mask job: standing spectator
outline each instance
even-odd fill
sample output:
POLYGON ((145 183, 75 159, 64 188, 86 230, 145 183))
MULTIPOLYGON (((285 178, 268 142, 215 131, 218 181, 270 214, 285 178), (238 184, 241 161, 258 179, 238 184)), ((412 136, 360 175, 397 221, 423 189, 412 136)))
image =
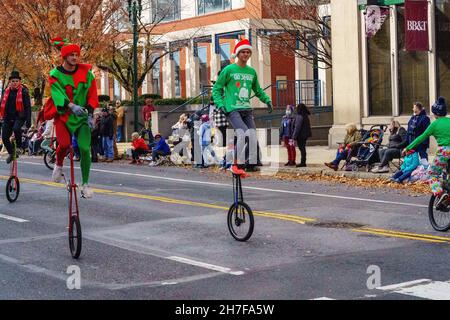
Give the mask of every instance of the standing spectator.
POLYGON ((149 134, 148 135, 148 139, 150 145, 152 143, 154 139, 151 128, 152 128, 152 112, 156 110, 154 106, 153 105, 153 100, 154 99, 148 98, 146 99, 145 100, 145 105, 142 110, 142 116, 144 123, 144 128, 142 136, 145 140, 145 133, 149 134))
POLYGON ((389 172, 389 168, 388 163, 396 158, 401 158, 401 153, 402 149, 408 145, 407 134, 406 130, 402 127, 398 121, 395 120, 391 122, 388 128, 390 133, 387 149, 379 150, 379 156, 381 160, 380 165, 372 170, 372 172, 377 173, 385 173, 389 172))
POLYGON ((301 157, 301 163, 296 167, 306 167, 306 145, 307 141, 312 135, 310 121, 309 117, 310 113, 308 109, 305 104, 301 103, 296 107, 296 114, 293 132, 293 139, 297 141, 298 147, 300 149, 301 157))
POLYGON ((227 137, 226 132, 228 128, 229 124, 227 120, 226 114, 220 109, 216 107, 213 112, 213 115, 214 125, 216 129, 216 135, 215 133, 217 144, 220 148, 226 145, 227 137), (221 137, 221 141, 217 140, 218 138, 216 137, 221 137), (220 135, 217 133, 220 132, 220 135))
POLYGON ((288 105, 286 109, 286 113, 283 117, 281 122, 280 133, 280 138, 284 144, 287 149, 288 155, 288 161, 284 166, 296 166, 296 156, 295 143, 293 137, 293 132, 295 120, 293 116, 294 106, 288 105))
POLYGON ((97 161, 98 163, 98 154, 102 154, 101 150, 100 123, 101 119, 100 117, 100 113, 95 112, 93 118, 93 126, 91 129, 91 148, 92 162, 96 163, 97 161))
MULTIPOLYGON (((413 106, 413 115, 410 119, 408 123, 407 135, 408 139, 408 144, 410 144, 418 137, 423 134, 430 124, 430 120, 426 113, 423 105, 419 102, 415 102, 413 106)), ((420 159, 423 159, 424 164, 428 165, 428 157, 427 150, 429 147, 429 138, 427 138, 418 146, 415 149, 419 154, 420 159)))
POLYGON ((118 129, 117 120, 117 114, 116 110, 114 106, 110 106, 109 108, 109 112, 112 117, 113 121, 113 130, 114 134, 113 139, 114 140, 113 144, 114 158, 115 160, 119 160, 120 159, 119 157, 117 145, 117 127, 118 129))
POLYGON ((356 155, 357 149, 357 144, 362 138, 360 133, 357 129, 356 124, 347 124, 346 129, 346 135, 344 139, 344 143, 339 145, 335 160, 329 163, 324 164, 335 171, 337 171, 339 165, 342 160, 346 160, 350 155, 356 155))
POLYGON ((196 133, 200 127, 201 123, 200 121, 202 114, 202 110, 200 109, 195 112, 188 118, 187 122, 187 126, 190 132, 191 144, 191 161, 194 165, 195 161, 196 160, 200 160, 201 152, 200 150, 197 150, 196 145, 196 141, 195 137, 196 133))
POLYGON ((131 146, 132 154, 132 160, 129 164, 135 164, 141 161, 139 160, 140 155, 147 154, 149 151, 149 149, 143 138, 141 138, 137 132, 133 132, 131 136, 132 140, 132 148, 131 146))
POLYGON ((120 142, 124 142, 124 138, 123 140, 124 134, 125 115, 126 111, 125 108, 122 106, 120 101, 116 101, 116 106, 115 104, 117 115, 117 142, 122 143, 120 142))
POLYGON ((159 164, 160 156, 166 156, 171 154, 170 148, 161 134, 159 134, 159 133, 155 135, 155 141, 156 145, 153 149, 152 154, 152 162, 148 165, 151 166, 156 166, 159 164))
POLYGON ((201 147, 202 155, 202 163, 195 166, 198 168, 206 168, 210 165, 209 164, 207 160, 207 155, 208 151, 215 159, 215 153, 212 147, 211 142, 211 125, 209 121, 209 116, 205 114, 206 115, 202 115, 201 119, 202 123, 199 129, 199 143, 201 147))
POLYGON ((102 138, 102 142, 104 153, 105 158, 106 158, 105 162, 113 162, 114 156, 113 148, 114 136, 113 119, 111 114, 109 113, 107 108, 102 108, 102 118, 100 124, 100 134, 102 138))

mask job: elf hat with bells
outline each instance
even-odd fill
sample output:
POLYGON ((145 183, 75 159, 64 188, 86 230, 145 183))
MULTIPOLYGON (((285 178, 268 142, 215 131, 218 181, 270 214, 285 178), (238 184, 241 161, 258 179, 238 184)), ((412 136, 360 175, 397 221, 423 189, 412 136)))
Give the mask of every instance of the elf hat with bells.
POLYGON ((79 56, 81 51, 81 50, 79 45, 70 43, 68 39, 64 39, 60 37, 56 38, 51 39, 52 43, 61 50, 61 55, 62 59, 64 59, 69 55, 73 53, 78 53, 79 56))

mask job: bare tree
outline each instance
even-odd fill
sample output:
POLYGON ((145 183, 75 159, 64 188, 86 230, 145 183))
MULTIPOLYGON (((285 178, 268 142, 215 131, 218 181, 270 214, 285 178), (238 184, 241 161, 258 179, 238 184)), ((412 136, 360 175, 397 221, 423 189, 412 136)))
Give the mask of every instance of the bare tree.
POLYGON ((281 51, 293 53, 298 57, 307 61, 314 62, 319 62, 319 67, 327 69, 332 67, 330 16, 326 9, 331 0, 270 0, 272 1, 263 1, 261 11, 251 10, 251 12, 262 12, 258 17, 253 13, 253 22, 260 31, 258 35, 264 39, 267 39, 271 45, 281 51))

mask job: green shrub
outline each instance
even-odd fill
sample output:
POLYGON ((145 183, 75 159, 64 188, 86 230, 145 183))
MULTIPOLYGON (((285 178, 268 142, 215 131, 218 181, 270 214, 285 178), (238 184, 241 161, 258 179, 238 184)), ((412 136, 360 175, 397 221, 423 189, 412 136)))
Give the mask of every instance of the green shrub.
POLYGON ((157 105, 181 105, 187 101, 186 99, 180 98, 173 98, 171 99, 161 99, 154 101, 154 104, 157 105))

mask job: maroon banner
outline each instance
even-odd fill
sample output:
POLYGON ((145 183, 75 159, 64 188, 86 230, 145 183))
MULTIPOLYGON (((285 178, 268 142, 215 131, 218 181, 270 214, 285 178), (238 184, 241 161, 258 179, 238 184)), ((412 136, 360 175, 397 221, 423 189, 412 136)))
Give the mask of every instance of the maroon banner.
POLYGON ((405 0, 405 47, 406 51, 429 51, 429 38, 428 9, 428 0, 405 0))

